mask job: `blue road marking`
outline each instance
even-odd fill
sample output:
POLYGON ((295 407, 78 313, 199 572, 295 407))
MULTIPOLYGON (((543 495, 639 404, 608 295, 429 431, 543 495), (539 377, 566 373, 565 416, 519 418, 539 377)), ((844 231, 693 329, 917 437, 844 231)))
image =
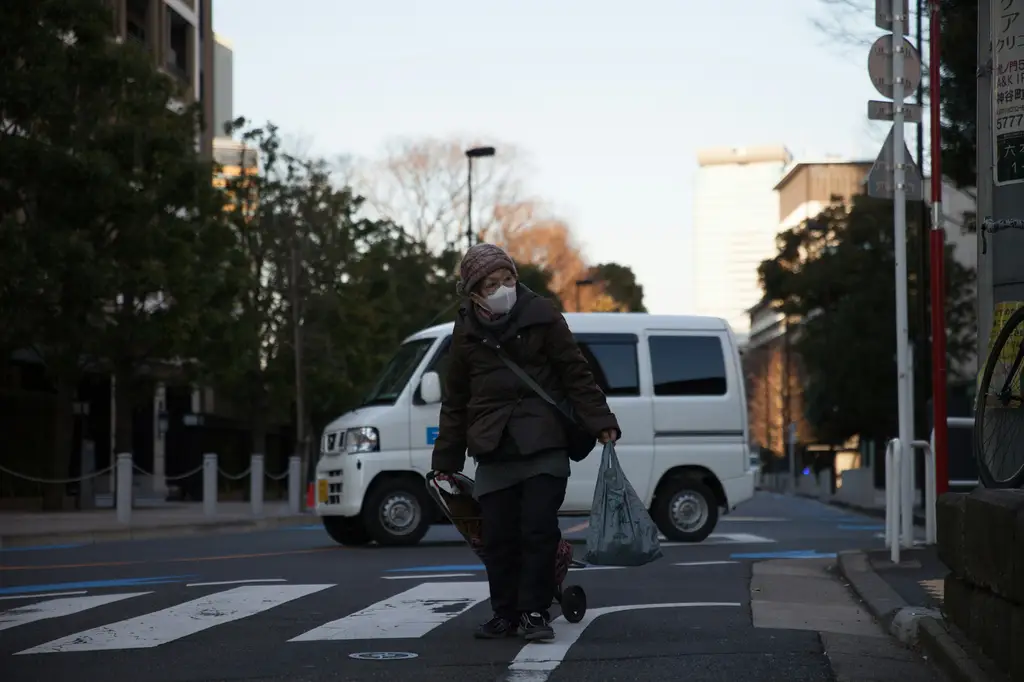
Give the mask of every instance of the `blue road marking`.
POLYGON ((797 550, 793 551, 787 551, 756 553, 739 553, 730 555, 730 559, 801 559, 824 558, 836 558, 836 553, 819 553, 814 550, 797 550))
POLYGON ((288 527, 287 530, 296 531, 296 530, 301 531, 324 530, 323 524, 313 524, 311 525, 307 525, 288 527))
POLYGON ((32 546, 20 547, 0 548, 0 553, 13 552, 40 551, 49 550, 70 549, 85 546, 82 542, 75 544, 62 544, 54 545, 32 546))
POLYGON ((879 531, 884 530, 884 524, 871 524, 867 525, 861 524, 840 524, 836 527, 840 530, 867 531, 879 531))
POLYGON ((179 582, 196 577, 195 575, 181 575, 179 576, 159 576, 144 578, 134 578, 124 579, 76 582, 21 586, 0 588, 0 595, 30 594, 35 593, 100 588, 145 586, 159 584, 179 582))
POLYGON ((444 572, 467 571, 480 571, 485 570, 483 564, 476 564, 472 565, 445 565, 423 566, 395 569, 390 569, 386 572, 394 573, 403 572, 419 572, 423 573, 430 572, 444 572))
POLYGON ((426 445, 432 445, 434 444, 439 433, 439 427, 427 427, 426 432, 426 445))

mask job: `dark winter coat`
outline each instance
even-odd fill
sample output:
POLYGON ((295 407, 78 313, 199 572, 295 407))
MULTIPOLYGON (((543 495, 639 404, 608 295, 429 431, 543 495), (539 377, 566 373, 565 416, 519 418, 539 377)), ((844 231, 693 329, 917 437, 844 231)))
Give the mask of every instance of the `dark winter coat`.
POLYGON ((618 424, 564 318, 551 301, 517 284, 517 301, 506 324, 493 329, 481 323, 470 303, 461 308, 455 322, 445 382, 446 395, 441 408, 438 434, 433 447, 432 468, 446 473, 463 469, 467 452, 481 463, 508 457, 524 457, 567 446, 564 425, 552 407, 527 387, 502 361, 492 346, 496 343, 557 401, 568 398, 579 421, 595 437, 605 430, 619 430, 618 424))

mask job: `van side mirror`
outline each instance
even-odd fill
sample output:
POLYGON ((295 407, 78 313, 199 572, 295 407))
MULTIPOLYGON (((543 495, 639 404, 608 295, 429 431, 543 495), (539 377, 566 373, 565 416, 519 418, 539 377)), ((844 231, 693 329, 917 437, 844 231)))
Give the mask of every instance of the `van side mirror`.
POLYGON ((426 373, 421 377, 420 388, 420 398, 427 404, 433 404, 441 402, 442 394, 440 380, 440 376, 435 372, 431 371, 426 373))

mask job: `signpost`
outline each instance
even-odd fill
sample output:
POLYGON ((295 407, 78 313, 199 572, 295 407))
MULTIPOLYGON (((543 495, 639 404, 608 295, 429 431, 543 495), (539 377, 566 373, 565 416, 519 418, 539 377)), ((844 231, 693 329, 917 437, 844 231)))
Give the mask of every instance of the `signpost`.
MULTIPOLYGON (((868 195, 879 198, 891 198, 893 203, 896 303, 896 357, 898 384, 898 432, 902 478, 913 472, 912 449, 912 390, 909 367, 908 290, 906 202, 908 198, 920 200, 922 191, 920 172, 912 161, 904 139, 904 126, 907 121, 905 97, 921 80, 921 60, 912 44, 903 37, 908 31, 909 2, 898 0, 876 0, 876 26, 892 32, 873 43, 868 61, 868 72, 875 87, 882 96, 892 99, 892 129, 869 175, 868 195)), ((909 522, 913 496, 902 494, 901 505, 909 522)))

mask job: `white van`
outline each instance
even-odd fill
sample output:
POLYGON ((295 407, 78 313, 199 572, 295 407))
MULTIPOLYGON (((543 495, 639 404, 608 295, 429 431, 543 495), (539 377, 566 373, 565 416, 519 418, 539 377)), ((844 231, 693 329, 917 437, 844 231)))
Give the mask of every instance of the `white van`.
MULTIPOLYGON (((622 438, 615 446, 623 469, 664 535, 672 541, 700 542, 713 531, 721 508, 727 512, 753 496, 755 475, 751 462, 744 381, 735 337, 724 320, 710 317, 653 315, 642 313, 572 313, 564 315, 621 426, 622 438)), ((432 446, 437 434, 441 395, 453 325, 448 323, 420 331, 406 339, 381 374, 363 405, 333 421, 324 431, 316 474, 316 510, 331 538, 342 544, 412 545, 419 542, 431 524, 445 521, 425 490, 425 477, 430 469, 432 446)), ((601 453, 600 445, 583 462, 573 462, 562 514, 586 516, 590 513, 601 453)), ((473 478, 476 463, 468 457, 464 472, 473 478)))

